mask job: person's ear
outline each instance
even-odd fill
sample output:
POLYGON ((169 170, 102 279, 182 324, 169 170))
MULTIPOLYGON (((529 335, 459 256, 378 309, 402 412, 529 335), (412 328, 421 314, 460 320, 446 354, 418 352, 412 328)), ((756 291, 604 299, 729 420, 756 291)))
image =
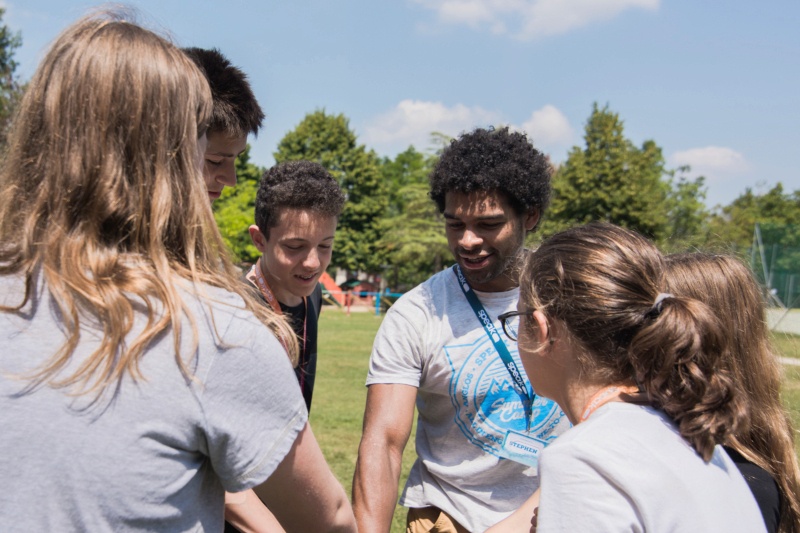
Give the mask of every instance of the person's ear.
POLYGON ((535 332, 535 336, 537 343, 541 346, 547 343, 551 333, 549 324, 547 319, 541 311, 535 310, 532 314, 532 319, 536 325, 535 332))
POLYGON ((263 234, 260 230, 257 225, 251 225, 248 229, 251 239, 254 245, 262 254, 265 253, 266 245, 267 240, 263 234))
POLYGON ((526 231, 531 231, 535 227, 538 222, 540 217, 540 213, 538 209, 534 209, 530 211, 525 215, 524 223, 524 227, 526 231))

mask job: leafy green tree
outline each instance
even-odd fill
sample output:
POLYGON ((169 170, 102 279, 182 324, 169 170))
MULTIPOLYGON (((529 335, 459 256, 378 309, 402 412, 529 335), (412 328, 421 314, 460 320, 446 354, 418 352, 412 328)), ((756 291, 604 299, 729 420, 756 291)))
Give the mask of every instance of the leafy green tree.
POLYGON ((428 177, 437 159, 437 155, 425 155, 411 146, 407 150, 397 155, 394 160, 384 158, 381 170, 388 188, 389 205, 386 217, 383 221, 384 235, 379 244, 385 251, 387 270, 387 281, 396 290, 406 290, 420 283, 442 268, 444 258, 449 256, 444 229, 444 222, 429 194, 428 177))
POLYGON ((293 160, 308 160, 320 163, 336 178, 346 195, 347 200, 339 222, 331 266, 342 268, 350 272, 361 271, 373 274, 380 273, 386 258, 378 244, 382 231, 381 219, 385 214, 388 203, 386 189, 380 169, 380 161, 373 151, 368 151, 364 145, 358 145, 355 133, 350 129, 348 120, 343 114, 327 115, 323 109, 307 115, 295 129, 286 134, 280 142, 274 156, 277 163, 293 160))
POLYGON ((729 205, 722 208, 721 212, 714 215, 709 224, 709 243, 724 246, 742 253, 749 249, 752 243, 756 223, 766 227, 783 228, 781 236, 774 239, 776 244, 800 249, 800 188, 792 193, 784 192, 783 184, 779 183, 764 194, 756 194, 749 188, 729 205))
POLYGON ((785 192, 782 184, 778 184, 763 194, 756 194, 750 188, 712 217, 710 224, 708 247, 721 248, 728 252, 736 253, 750 263, 756 277, 772 295, 785 305, 796 306, 800 303, 800 285, 796 281, 800 272, 800 189, 790 193, 785 192), (753 242, 756 225, 759 230, 760 243, 753 242))
POLYGON ((662 150, 651 140, 645 141, 640 149, 623 136, 623 123, 617 114, 610 111, 607 106, 601 109, 595 104, 585 128, 585 148, 573 147, 564 165, 557 170, 553 182, 553 199, 549 214, 543 223, 542 234, 548 234, 573 225, 603 220, 636 230, 652 238, 661 238, 665 234, 668 222, 666 203, 670 185, 662 179, 665 172, 662 150))
POLYGON ((705 178, 701 176, 693 180, 688 179, 685 175, 690 169, 687 165, 668 172, 670 189, 667 199, 667 212, 668 220, 665 238, 662 247, 667 251, 684 251, 702 246, 707 238, 707 228, 710 215, 704 202, 706 195, 705 178))
POLYGON ((401 214, 406 210, 407 195, 401 192, 410 185, 427 185, 430 172, 436 160, 435 156, 427 156, 416 150, 412 145, 407 150, 398 154, 393 160, 385 156, 381 163, 380 170, 387 189, 388 208, 387 215, 391 217, 401 214))
POLYGON ((21 46, 22 42, 20 34, 12 32, 9 27, 2 22, 5 12, 5 8, 0 7, 0 151, 4 151, 9 125, 15 109, 21 97, 23 89, 15 73, 18 64, 14 59, 15 50, 21 46))
POLYGON ((236 259, 242 263, 253 263, 261 254, 252 243, 247 229, 254 223, 254 215, 255 201, 261 177, 264 173, 264 169, 250 163, 250 145, 236 160, 237 186, 233 188, 227 187, 223 190, 221 197, 213 204, 214 215, 224 241, 232 251, 236 259))
POLYGON ((401 188, 398 192, 405 207, 401 214, 384 220, 385 234, 380 244, 384 247, 387 260, 387 280, 394 290, 401 291, 408 290, 442 269, 445 260, 450 257, 444 229, 444 220, 429 195, 429 186, 425 183, 414 183, 401 188))

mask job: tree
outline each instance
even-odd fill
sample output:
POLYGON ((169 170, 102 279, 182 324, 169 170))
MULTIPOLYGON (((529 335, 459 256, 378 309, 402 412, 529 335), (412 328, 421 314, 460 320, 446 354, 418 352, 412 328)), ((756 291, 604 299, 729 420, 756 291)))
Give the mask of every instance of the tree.
POLYGON ((572 225, 586 223, 596 220, 603 220, 636 230, 649 237, 658 239, 664 236, 668 220, 665 205, 670 185, 662 179, 665 172, 662 150, 651 140, 645 141, 639 149, 623 136, 623 124, 618 115, 610 111, 607 106, 601 109, 595 104, 585 128, 585 148, 573 147, 564 165, 556 172, 553 182, 553 199, 549 214, 543 225, 543 233, 551 233, 572 225))
POLYGON ((379 244, 384 250, 390 272, 388 280, 395 290, 403 290, 417 285, 442 268, 443 261, 449 254, 444 229, 444 220, 429 195, 428 177, 437 159, 436 155, 424 155, 410 146, 407 150, 397 155, 394 160, 385 158, 380 168, 388 188, 389 205, 386 217, 383 221, 384 235, 379 244))
POLYGON ((331 266, 342 268, 350 272, 362 271, 371 274, 379 273, 386 259, 378 244, 382 231, 381 219, 384 215, 388 204, 386 191, 380 170, 380 162, 375 153, 358 144, 355 133, 349 128, 349 120, 343 115, 327 115, 323 109, 307 115, 294 130, 286 134, 280 142, 274 156, 277 163, 293 160, 306 160, 318 162, 336 178, 346 195, 346 203, 339 222, 331 266))
POLYGON ((782 184, 778 184, 763 194, 757 194, 748 189, 720 212, 714 215, 709 224, 709 245, 730 252, 736 253, 750 263, 756 277, 770 292, 772 296, 786 305, 797 305, 800 300, 800 208, 800 189, 790 193, 785 193, 782 184), (756 234, 759 242, 753 242, 756 234))
POLYGON ((249 162, 250 145, 236 160, 237 187, 233 188, 227 187, 223 190, 221 197, 213 204, 214 215, 223 239, 239 262, 255 262, 260 253, 253 244, 250 238, 248 230, 249 226, 255 223, 254 214, 256 196, 264 169, 249 162))
POLYGON ((704 201, 706 196, 705 178, 701 176, 693 180, 689 180, 685 175, 691 169, 687 166, 683 166, 673 171, 668 171, 670 190, 667 199, 667 228, 663 247, 670 251, 683 251, 701 246, 706 241, 708 220, 710 215, 706 208, 704 201))
POLYGON ((408 186, 417 185, 427 185, 429 175, 436 160, 435 156, 426 156, 416 150, 412 145, 407 150, 398 154, 394 160, 386 157, 381 161, 380 170, 387 189, 388 210, 387 215, 391 217, 401 214, 405 211, 407 195, 401 192, 408 186))
POLYGON ((756 194, 750 188, 711 218, 709 225, 709 243, 726 246, 742 254, 751 246, 756 223, 766 227, 783 228, 781 236, 774 239, 776 244, 800 249, 800 189, 790 194, 784 192, 783 186, 780 182, 764 194, 756 194))
POLYGON ((8 26, 2 23, 5 12, 5 8, 0 7, 0 152, 5 149, 7 134, 13 114, 21 98, 23 89, 15 73, 18 64, 14 59, 15 50, 20 47, 22 43, 20 34, 12 32, 8 26))

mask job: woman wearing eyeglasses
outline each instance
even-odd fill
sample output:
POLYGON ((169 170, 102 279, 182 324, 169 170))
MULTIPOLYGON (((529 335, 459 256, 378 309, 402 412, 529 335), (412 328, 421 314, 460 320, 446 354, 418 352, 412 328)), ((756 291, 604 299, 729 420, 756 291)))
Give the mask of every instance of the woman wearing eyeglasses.
MULTIPOLYGON (((719 444, 746 423, 746 412, 727 373, 719 369, 718 361, 727 349, 727 337, 710 309, 702 302, 665 293, 664 259, 651 242, 630 231, 607 224, 592 224, 556 234, 530 255, 521 275, 518 335, 520 357, 536 393, 556 401, 575 425, 540 454, 541 491, 537 529, 539 533, 554 531, 707 531, 752 532, 765 531, 760 512, 742 476, 719 444)), ((506 314, 503 329, 514 335, 506 314)))

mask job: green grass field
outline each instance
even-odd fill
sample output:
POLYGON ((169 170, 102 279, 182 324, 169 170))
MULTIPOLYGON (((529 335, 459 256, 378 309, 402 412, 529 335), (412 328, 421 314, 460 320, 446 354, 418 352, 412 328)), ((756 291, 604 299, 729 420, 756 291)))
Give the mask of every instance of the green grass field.
MULTIPOLYGON (((382 319, 371 312, 361 312, 348 315, 336 309, 325 307, 319 325, 319 362, 311 420, 314 432, 333 471, 346 490, 350 491, 360 437, 363 412, 366 398, 365 381, 372 342, 382 319)), ((800 428, 800 366, 785 365, 784 398, 791 412, 795 428, 800 428)), ((800 359, 800 337, 784 334, 776 334, 775 343, 782 356, 800 359)), ((404 482, 414 458, 413 432, 404 455, 402 476, 400 487, 404 482)), ((397 507, 391 533, 405 531, 405 509, 397 507)), ((796 439, 796 447, 800 455, 800 439, 796 439)))

